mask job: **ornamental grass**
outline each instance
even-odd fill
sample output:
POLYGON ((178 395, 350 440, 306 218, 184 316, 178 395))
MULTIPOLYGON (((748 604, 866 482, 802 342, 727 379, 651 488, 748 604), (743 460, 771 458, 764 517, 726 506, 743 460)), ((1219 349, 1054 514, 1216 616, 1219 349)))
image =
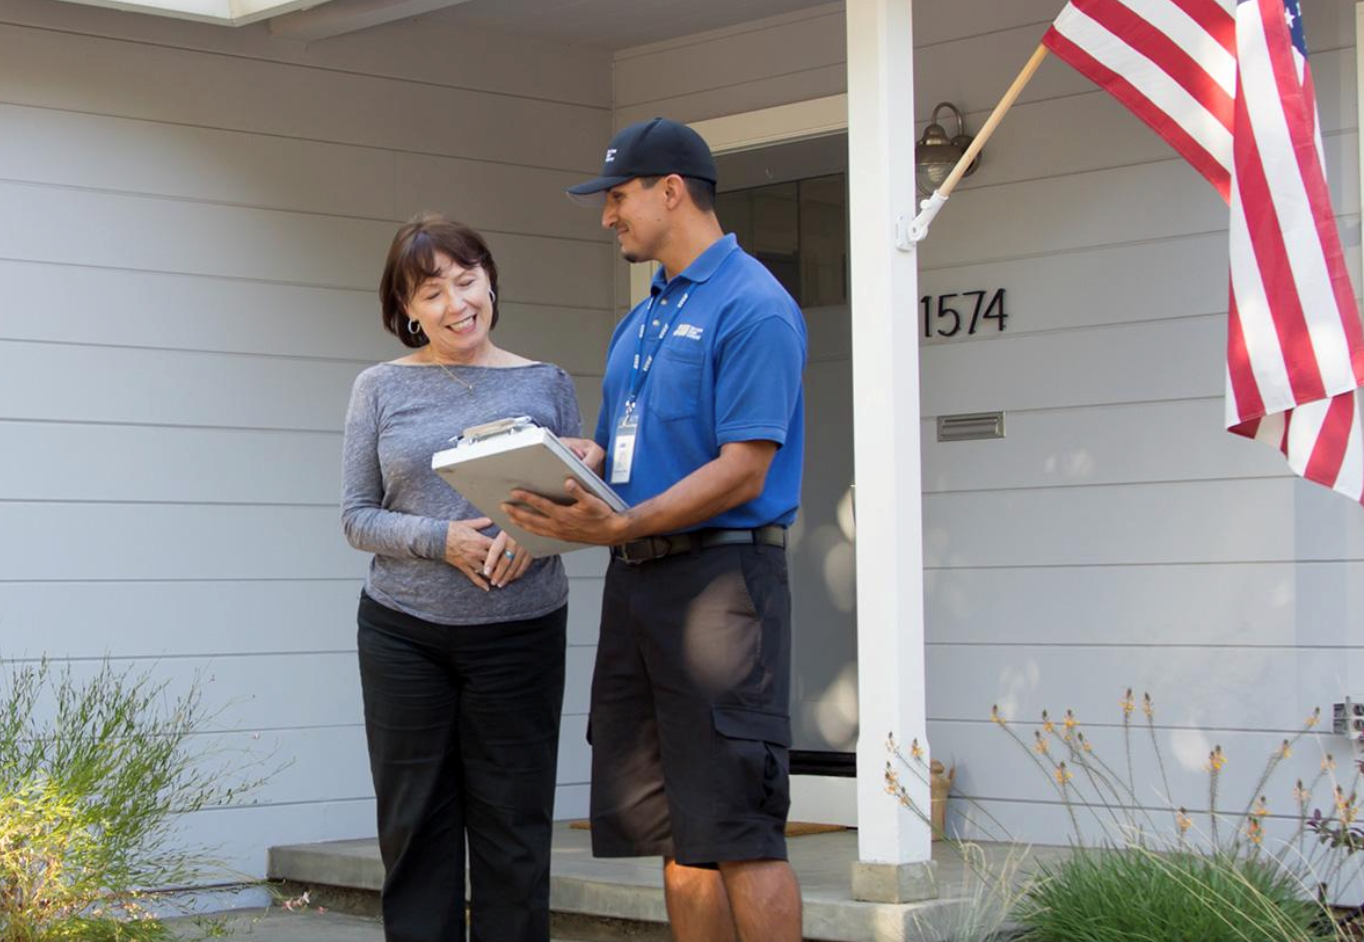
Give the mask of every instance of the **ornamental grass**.
POLYGON ((1295 877, 1269 861, 1220 853, 1160 852, 1131 845, 1123 848, 1080 849, 1061 864, 1043 864, 1013 911, 1013 920, 1024 929, 1017 942, 1324 942, 1337 938, 1318 903, 1302 899, 1302 886, 1295 877))
MULTIPOLYGON (((992 932, 966 931, 948 938, 960 942, 999 938, 1003 928, 1014 927, 1026 942, 1215 942, 1306 942, 1351 938, 1327 903, 1328 887, 1338 887, 1352 856, 1364 847, 1358 800, 1364 763, 1356 763, 1351 782, 1338 782, 1334 757, 1325 753, 1315 777, 1292 788, 1291 813, 1280 816, 1294 826, 1290 838, 1269 839, 1270 795, 1283 791, 1271 781, 1302 740, 1320 724, 1320 709, 1305 719, 1298 731, 1269 750, 1245 801, 1229 802, 1223 788, 1224 771, 1233 758, 1217 744, 1204 762, 1206 792, 1189 803, 1207 806, 1193 810, 1174 801, 1157 732, 1155 704, 1147 694, 1139 702, 1129 688, 1119 700, 1122 733, 1121 754, 1112 760, 1100 753, 1071 709, 1060 720, 1043 710, 1038 725, 1020 729, 995 706, 989 718, 1022 753, 1047 785, 1069 820, 1071 853, 1067 860, 1026 867, 1014 862, 1007 874, 991 869, 976 843, 938 834, 964 861, 969 880, 992 894, 994 910, 1002 912, 992 932), (1154 782, 1137 782, 1134 751, 1150 749, 1154 782), (1330 803, 1316 795, 1329 790, 1330 803)), ((928 757, 916 739, 905 750, 892 736, 887 739, 886 791, 931 826, 931 818, 915 800, 928 780, 928 757)), ((957 795, 957 818, 971 831, 993 841, 1016 843, 1004 825, 979 804, 957 795)))
POLYGON ((214 715, 205 708, 197 682, 178 697, 150 674, 116 669, 106 662, 90 679, 80 681, 69 667, 59 671, 46 664, 4 665, 7 686, 0 692, 0 942, 149 942, 170 937, 168 931, 147 907, 147 891, 202 883, 208 876, 221 877, 208 850, 185 846, 176 829, 182 815, 229 804, 264 780, 244 774, 260 762, 203 747, 214 715))

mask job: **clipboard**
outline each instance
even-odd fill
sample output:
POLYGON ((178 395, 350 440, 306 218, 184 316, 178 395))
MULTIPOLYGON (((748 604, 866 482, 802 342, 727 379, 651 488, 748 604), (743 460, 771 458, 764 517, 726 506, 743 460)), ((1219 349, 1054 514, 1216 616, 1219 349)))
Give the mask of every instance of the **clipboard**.
POLYGON ((504 419, 465 429, 453 447, 433 454, 431 469, 537 558, 559 554, 593 546, 531 534, 515 525, 500 507, 513 489, 523 489, 565 504, 570 502, 564 492, 564 481, 569 478, 619 512, 629 506, 550 430, 536 425, 528 415, 504 419))

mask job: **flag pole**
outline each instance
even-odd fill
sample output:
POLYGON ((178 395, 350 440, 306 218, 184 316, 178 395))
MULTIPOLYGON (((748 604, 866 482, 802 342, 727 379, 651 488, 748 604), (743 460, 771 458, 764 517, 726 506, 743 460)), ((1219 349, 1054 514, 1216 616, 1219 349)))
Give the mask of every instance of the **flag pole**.
POLYGON ((1035 74, 1048 52, 1044 45, 1039 45, 994 109, 987 120, 943 183, 930 197, 922 201, 920 212, 909 225, 909 238, 916 243, 927 236, 929 226, 939 211, 1022 91, 1035 74))

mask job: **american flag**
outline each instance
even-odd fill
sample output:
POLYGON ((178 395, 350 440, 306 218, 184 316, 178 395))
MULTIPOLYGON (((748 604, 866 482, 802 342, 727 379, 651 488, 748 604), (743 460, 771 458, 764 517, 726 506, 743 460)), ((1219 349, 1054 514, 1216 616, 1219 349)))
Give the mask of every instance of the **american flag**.
POLYGON ((1364 503, 1364 434, 1361 430, 1364 340, 1327 189, 1319 123, 1298 0, 1072 0, 1042 40, 1048 49, 1112 94, 1163 137, 1214 186, 1230 206, 1230 296, 1227 356, 1227 424, 1229 431, 1279 447, 1294 472, 1364 503))

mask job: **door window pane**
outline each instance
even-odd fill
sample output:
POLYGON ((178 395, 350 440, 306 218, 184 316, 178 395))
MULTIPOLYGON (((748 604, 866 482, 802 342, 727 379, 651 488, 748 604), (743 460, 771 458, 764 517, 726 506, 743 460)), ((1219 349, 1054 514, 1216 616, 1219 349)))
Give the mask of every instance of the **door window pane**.
POLYGON ((765 265, 803 308, 846 303, 848 293, 847 276, 846 175, 832 175, 721 193, 717 198, 716 212, 724 231, 734 233, 743 247, 765 265))

